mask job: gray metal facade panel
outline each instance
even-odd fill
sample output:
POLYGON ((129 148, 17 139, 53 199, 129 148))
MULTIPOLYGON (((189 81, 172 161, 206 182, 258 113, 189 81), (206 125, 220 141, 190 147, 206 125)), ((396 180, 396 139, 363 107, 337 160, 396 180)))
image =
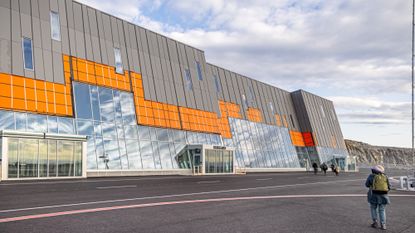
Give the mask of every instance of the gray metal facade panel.
POLYGON ((53 68, 54 80, 52 80, 56 83, 64 84, 65 82, 63 67, 63 60, 61 53, 59 53, 53 52, 52 56, 53 60, 53 68))
POLYGON ((251 79, 250 82, 251 80, 252 85, 252 89, 254 96, 255 108, 259 108, 263 107, 261 105, 260 96, 259 98, 260 92, 258 88, 258 84, 257 81, 251 79))
POLYGON ((236 97, 234 89, 234 87, 231 76, 231 72, 227 70, 225 70, 224 75, 225 73, 225 78, 226 84, 228 88, 229 98, 230 96, 230 102, 235 103, 236 103, 236 97))
POLYGON ((41 48, 34 47, 34 64, 35 74, 35 78, 41 80, 45 80, 44 67, 44 65, 43 52, 41 48))
POLYGON ((167 45, 169 54, 169 58, 170 62, 179 64, 179 59, 177 49, 177 45, 176 41, 173 40, 168 38, 167 41, 167 45))
POLYGON ((109 17, 110 19, 110 24, 112 36, 112 40, 115 48, 120 46, 120 41, 118 33, 118 26, 117 21, 118 19, 110 15, 109 17))
POLYGON ((20 15, 18 11, 11 10, 11 24, 12 22, 11 35, 12 35, 11 37, 12 41, 17 42, 21 41, 21 32, 20 19, 20 15))
POLYGON ((267 123, 270 124, 275 124, 275 119, 274 114, 275 110, 273 102, 271 95, 271 87, 268 85, 264 85, 263 90, 264 88, 264 96, 266 101, 266 105, 265 106, 267 110, 267 114, 268 118, 267 123), (274 112, 271 108, 270 103, 273 106, 274 112))
POLYGON ((58 12, 59 9, 58 0, 50 0, 50 10, 53 11, 58 12))
POLYGON ((52 46, 52 50, 53 52, 57 52, 62 53, 61 44, 61 42, 53 40, 51 40, 52 46))
POLYGON ((94 60, 91 37, 89 19, 88 14, 88 10, 86 6, 84 4, 82 7, 82 12, 83 22, 84 32, 83 30, 85 41, 85 45, 86 59, 92 61, 94 60))
POLYGON ((242 105, 242 96, 243 92, 240 91, 238 79, 235 73, 234 72, 230 72, 230 78, 232 85, 233 92, 235 97, 236 104, 241 105, 242 105))
POLYGON ((133 47, 131 42, 131 38, 130 34, 129 25, 127 22, 123 21, 121 21, 122 23, 122 31, 124 38, 124 46, 126 53, 127 58, 125 64, 126 62, 125 67, 127 67, 127 70, 135 71, 134 66, 134 62, 132 52, 133 54, 133 47))
POLYGON ((86 59, 85 48, 84 33, 83 33, 79 31, 75 30, 75 34, 76 50, 76 56, 79 58, 86 59))
POLYGON ((2 28, 2 30, 0 30, 0 72, 4 72, 11 73, 11 34, 10 30, 11 24, 11 12, 10 8, 6 8, 6 7, 10 7, 10 3, 6 4, 3 4, 4 7, 0 7, 0 28, 2 28))
MULTIPOLYGON (((39 7, 39 11, 40 19, 42 20, 49 21, 50 17, 50 2, 47 0, 40 0, 38 1, 39 7)), ((13 3, 14 0, 12 0, 13 3)))
POLYGON ((133 25, 129 25, 130 39, 130 40, 132 47, 131 51, 132 55, 132 64, 129 65, 132 66, 133 71, 139 73, 141 73, 140 63, 138 46, 137 43, 137 38, 134 26, 133 25))
POLYGON ((21 29, 22 37, 32 38, 32 23, 31 16, 27 14, 20 14, 21 25, 21 29))
POLYGON ((259 109, 263 116, 263 119, 265 123, 270 124, 271 122, 269 107, 268 100, 266 96, 266 85, 260 82, 258 87, 260 91, 260 97, 262 108, 259 109))
POLYGON ((62 53, 69 55, 70 53, 69 34, 68 29, 66 26, 62 26, 61 29, 61 41, 62 53))
POLYGON ((154 79, 155 83, 155 88, 157 97, 157 101, 159 102, 166 103, 167 101, 165 87, 164 81, 160 79, 154 79))
POLYGON ((9 73, 11 73, 12 68, 11 65, 12 61, 11 60, 12 49, 11 48, 11 41, 9 40, 4 39, 0 39, 0 72, 9 73))
POLYGON ((0 1, 0 7, 6 8, 7 9, 11 9, 11 5, 10 0, 4 0, 0 1))
POLYGON ((220 81, 223 92, 224 101, 226 102, 230 102, 231 101, 230 96, 230 94, 228 90, 228 87, 225 74, 225 70, 221 68, 218 68, 219 76, 220 81))
POLYGON ((18 42, 12 41, 12 74, 23 76, 24 75, 23 66, 22 44, 22 42, 18 42))
MULTIPOLYGON (((215 75, 216 75, 218 83, 220 87, 220 92, 216 92, 216 86, 215 88, 215 92, 218 97, 218 99, 223 100, 224 100, 224 93, 223 89, 224 89, 221 83, 220 75, 219 72, 219 68, 215 66, 210 66, 211 68, 212 76, 215 75)), ((215 80, 212 81, 215 82, 215 80)), ((213 76, 212 78, 214 78, 213 76)))
POLYGON ((72 0, 67 0, 66 2, 65 0, 66 12, 67 12, 66 16, 68 27, 69 28, 70 28, 74 29, 75 27, 74 22, 73 5, 73 4, 72 0))
POLYGON ((99 41, 100 59, 101 60, 100 63, 104 64, 108 64, 108 58, 106 46, 106 41, 105 36, 104 25, 101 12, 97 11, 96 10, 96 14, 97 28, 99 41))
POLYGON ((45 71, 45 80, 51 82, 53 82, 53 72, 52 63, 53 65, 52 56, 52 52, 48 50, 43 50, 44 69, 45 71))
MULTIPOLYGON (((60 15, 60 25, 63 26, 67 27, 68 26, 67 19, 67 13, 66 8, 65 1, 58 1, 58 11, 60 15)), ((33 4, 33 0, 32 0, 32 4, 33 4)))
MULTIPOLYGON (((39 5, 38 0, 31 0, 31 14, 32 18, 38 18, 40 21, 39 9, 39 5)), ((0 2, 4 2, 5 1, 0 1, 0 2)), ((64 4, 64 1, 61 2, 64 4)))
POLYGON ((25 14, 30 15, 31 8, 30 5, 31 5, 30 0, 19 0, 19 10, 21 14, 25 14))
POLYGON ((175 82, 174 84, 176 92, 177 100, 179 106, 185 107, 186 105, 186 97, 183 85, 175 82))
POLYGON ((42 48, 48 50, 52 50, 51 43, 51 34, 50 25, 49 21, 47 21, 41 20, 40 23, 41 27, 42 41, 42 48))
POLYGON ((12 0, 11 3, 11 9, 17 11, 19 11, 19 4, 18 0, 16 1, 17 0, 12 0))
MULTIPOLYGON (((119 19, 117 19, 118 31, 117 31, 119 38, 120 42, 119 44, 121 53, 123 68, 125 70, 130 70, 129 63, 129 61, 127 55, 126 39, 124 33, 123 24, 121 20, 119 19)), ((132 49, 131 48, 130 46, 128 50, 132 49)))
POLYGON ((196 109, 203 110, 203 105, 201 89, 198 88, 194 88, 193 92, 195 99, 196 109))

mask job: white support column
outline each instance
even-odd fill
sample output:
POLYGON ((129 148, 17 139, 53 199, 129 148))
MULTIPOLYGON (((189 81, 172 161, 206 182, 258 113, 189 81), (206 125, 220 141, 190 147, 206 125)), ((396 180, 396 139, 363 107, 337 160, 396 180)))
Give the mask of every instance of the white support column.
POLYGON ((2 148, 0 148, 2 151, 2 164, 1 175, 0 180, 7 180, 8 176, 8 138, 6 137, 2 137, 2 144, 1 142, 2 148))
POLYGON ((82 142, 82 177, 86 178, 87 176, 87 142, 85 141, 86 142, 82 142))

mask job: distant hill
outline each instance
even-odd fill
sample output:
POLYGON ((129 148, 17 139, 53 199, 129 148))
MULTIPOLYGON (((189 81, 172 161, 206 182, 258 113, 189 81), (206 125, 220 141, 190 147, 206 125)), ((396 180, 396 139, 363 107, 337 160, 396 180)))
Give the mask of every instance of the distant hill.
POLYGON ((345 139, 345 143, 350 156, 356 156, 358 165, 372 165, 382 163, 382 158, 384 164, 395 165, 400 165, 409 166, 413 165, 412 152, 410 148, 389 147, 383 146, 375 146, 362 142, 345 139))

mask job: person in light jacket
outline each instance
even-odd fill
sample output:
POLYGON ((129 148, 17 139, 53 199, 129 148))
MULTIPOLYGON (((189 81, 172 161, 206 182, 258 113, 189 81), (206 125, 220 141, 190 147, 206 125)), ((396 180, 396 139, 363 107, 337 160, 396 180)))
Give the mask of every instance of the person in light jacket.
POLYGON ((378 213, 381 226, 380 224, 382 230, 386 230, 386 217, 385 208, 387 204, 390 204, 390 200, 388 195, 389 189, 390 191, 390 186, 388 178, 385 174, 385 170, 383 166, 379 165, 372 168, 372 174, 369 175, 366 181, 365 186, 370 189, 367 194, 367 198, 370 205, 371 215, 373 221, 371 225, 374 229, 378 227, 378 213))

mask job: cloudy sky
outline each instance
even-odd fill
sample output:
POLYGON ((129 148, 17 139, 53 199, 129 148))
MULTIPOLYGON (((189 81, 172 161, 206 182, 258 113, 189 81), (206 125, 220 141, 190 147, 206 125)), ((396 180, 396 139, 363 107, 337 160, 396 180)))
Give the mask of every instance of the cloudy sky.
POLYGON ((182 0, 178 1, 158 0, 76 0, 177 40, 204 50, 207 61, 255 79, 292 91, 300 88, 329 99, 334 102, 343 132, 345 138, 362 141, 376 145, 400 146, 411 147, 411 43, 412 1, 408 0, 275 0, 257 0, 253 1, 241 0, 182 0))

